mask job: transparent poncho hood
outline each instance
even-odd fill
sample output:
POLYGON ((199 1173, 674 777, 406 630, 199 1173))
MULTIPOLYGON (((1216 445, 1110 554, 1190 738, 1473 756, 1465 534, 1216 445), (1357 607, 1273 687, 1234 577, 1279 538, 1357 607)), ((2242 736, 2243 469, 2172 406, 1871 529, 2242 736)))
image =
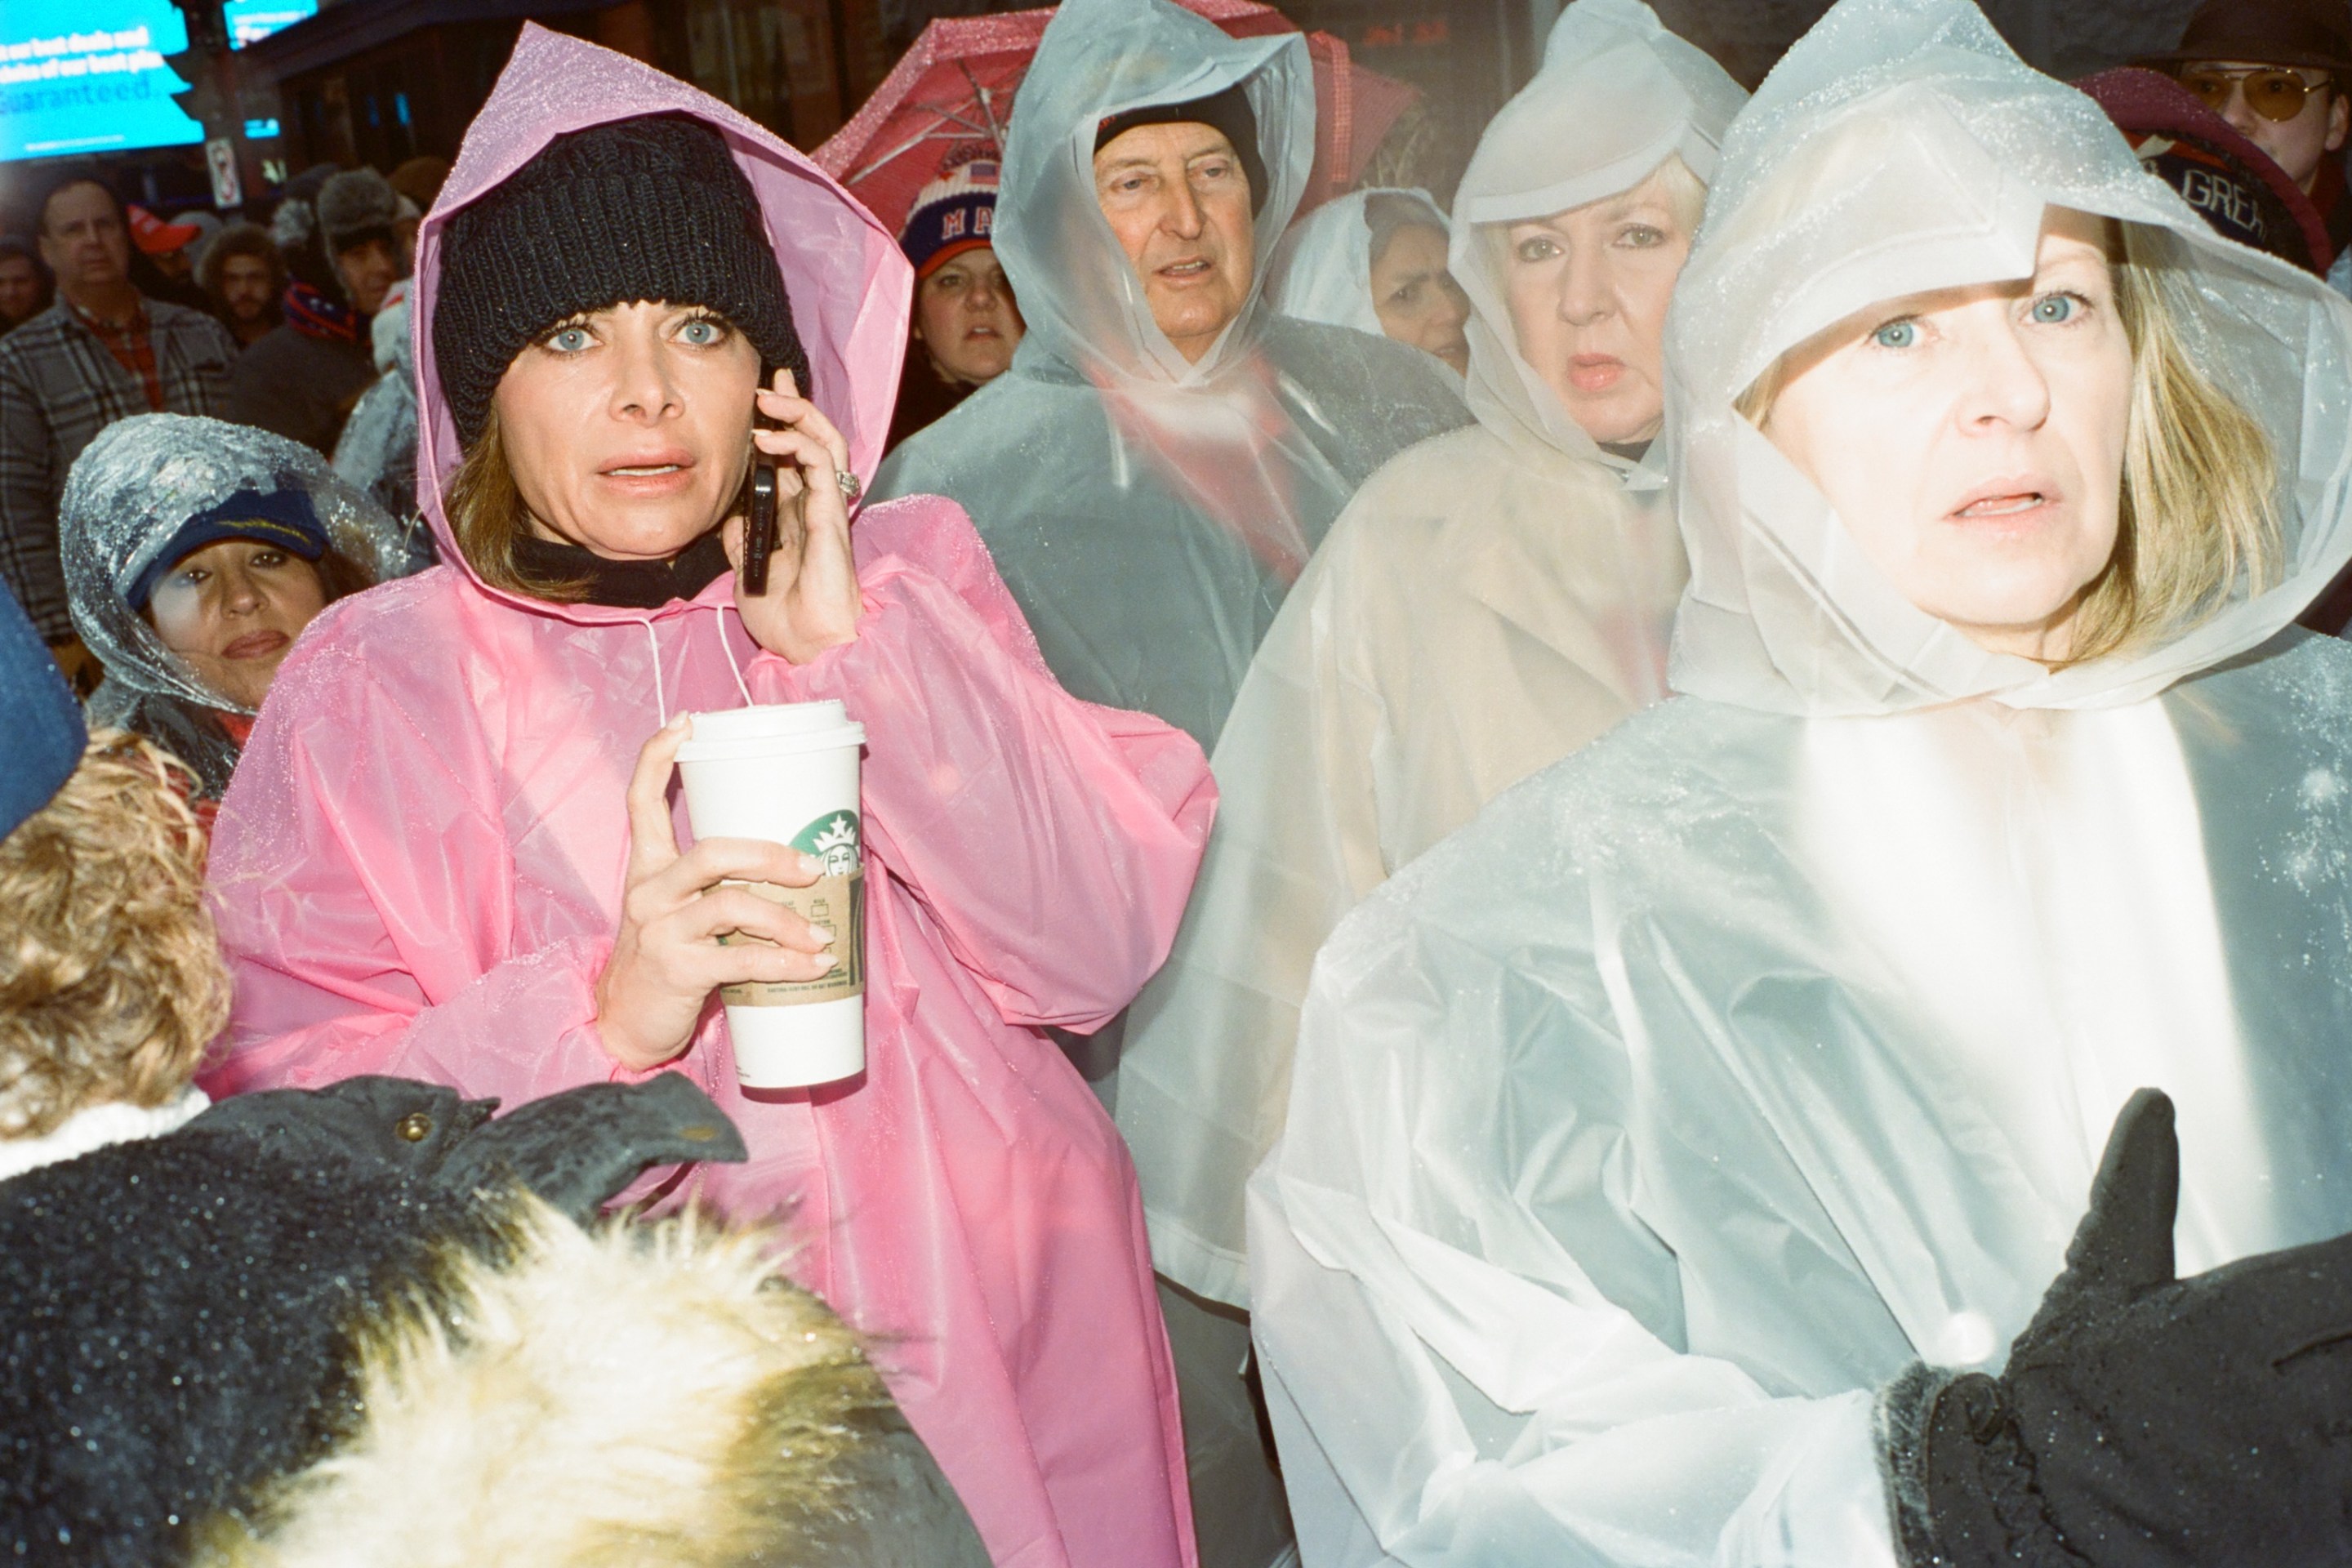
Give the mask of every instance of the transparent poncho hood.
POLYGON ((2315 277, 2221 238, 2162 181, 2147 174, 2095 102, 2022 64, 1968 0, 1847 0, 1790 50, 1727 135, 1702 231, 1680 281, 1668 321, 1667 461, 1694 576, 1678 615, 1671 679, 1676 689, 1767 711, 1847 716, 1903 710, 1981 695, 2018 707, 2078 707, 2134 702, 2263 642, 2292 621, 2352 555, 2345 483, 2352 457, 2352 309, 2315 277), (2032 276, 2044 208, 2054 205, 2137 225, 2173 282, 2191 360, 2257 419, 2276 448, 2284 580, 2258 596, 2242 581, 2209 619, 2166 640, 2060 671, 1985 650, 1910 604, 1866 561, 1816 488, 1733 409, 1733 399, 1787 349, 1872 303, 1916 292, 2032 276))
POLYGON ((1444 233, 1449 227, 1445 215, 1424 190, 1374 187, 1343 193, 1300 219, 1281 240, 1269 276, 1265 292, 1272 308, 1283 314, 1380 335, 1385 332, 1371 293, 1370 274, 1373 261, 1368 205, 1374 196, 1393 196, 1426 210, 1426 221, 1444 233))
POLYGON ((1718 143, 1747 95, 1707 54, 1667 30, 1642 0, 1576 0, 1554 25, 1538 73, 1496 116, 1483 135, 1455 195, 1450 266, 1474 308, 1465 330, 1470 350, 1466 400, 1482 425, 1510 444, 1532 443, 1630 469, 1630 462, 1604 452, 1567 413, 1549 386, 1519 353, 1501 278, 1493 226, 1549 216, 1611 196, 1642 183, 1671 156, 1679 155, 1703 184, 1713 180, 1718 143))
POLYGON ((73 619, 83 643, 102 661, 110 685, 245 716, 255 711, 210 687, 187 662, 166 647, 145 618, 131 608, 116 586, 130 566, 168 541, 189 518, 243 491, 299 490, 308 495, 335 550, 383 582, 408 569, 404 531, 392 518, 334 472, 313 448, 266 431, 207 417, 153 413, 120 421, 101 432, 72 467, 59 510, 59 548, 73 619))
POLYGON ((995 250, 1019 298, 1027 330, 1020 353, 1058 358, 1102 386, 1135 395, 1157 387, 1203 384, 1247 356, 1275 250, 1304 193, 1314 153, 1314 87, 1305 35, 1291 33, 1239 39, 1165 0, 1066 0, 1047 27, 1024 82, 1006 142, 995 229, 995 250), (1093 173, 1096 129, 1104 118, 1139 108, 1191 101, 1242 83, 1256 121, 1261 159, 1270 185, 1255 213, 1253 286, 1242 310, 1199 363, 1188 364, 1155 322, 1141 283, 1100 209, 1093 173))

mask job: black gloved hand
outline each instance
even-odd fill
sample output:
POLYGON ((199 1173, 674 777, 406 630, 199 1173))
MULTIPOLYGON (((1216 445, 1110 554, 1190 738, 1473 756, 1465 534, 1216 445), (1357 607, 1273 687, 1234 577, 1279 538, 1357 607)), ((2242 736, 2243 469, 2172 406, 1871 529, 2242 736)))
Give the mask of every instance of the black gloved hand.
POLYGON ((749 1156, 739 1131, 702 1090, 681 1074, 669 1072, 638 1083, 581 1086, 534 1100, 493 1121, 497 1100, 467 1100, 446 1086, 379 1076, 354 1077, 318 1090, 269 1090, 237 1096, 212 1107, 188 1124, 188 1132, 244 1137, 276 1155, 305 1163, 346 1162, 458 1194, 512 1180, 583 1225, 643 1171, 655 1165, 697 1162, 739 1163, 749 1156))
POLYGON ((2067 1260, 1999 1379, 1916 1365, 1886 1391, 1880 1406, 1899 1546, 1912 1568, 1979 1568, 1991 1564, 2281 1568, 2352 1563, 2352 1236, 2252 1258, 2183 1281, 2174 1278, 2173 1239, 2179 1157, 2170 1100, 2144 1089, 2119 1113, 2067 1260))

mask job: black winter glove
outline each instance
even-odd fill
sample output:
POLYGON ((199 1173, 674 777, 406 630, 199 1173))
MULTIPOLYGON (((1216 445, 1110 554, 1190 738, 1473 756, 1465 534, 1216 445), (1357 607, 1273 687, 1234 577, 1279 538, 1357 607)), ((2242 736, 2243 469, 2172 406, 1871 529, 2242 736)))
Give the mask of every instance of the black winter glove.
POLYGON ((2119 1113, 2066 1263, 1998 1378, 1915 1365, 1882 1396, 1881 1419, 1898 1544, 1911 1568, 1980 1568, 1987 1564, 2280 1568, 2352 1563, 2352 1236, 2246 1259, 2182 1281, 2173 1274, 2179 1154, 2169 1099, 2142 1089, 2119 1113))
POLYGON ((272 1154, 300 1162, 353 1162, 368 1171, 419 1181, 457 1195, 514 1181, 583 1226, 644 1170, 656 1165, 696 1162, 738 1163, 749 1157, 745 1144, 725 1114, 689 1079, 673 1071, 636 1083, 581 1086, 530 1102, 494 1121, 497 1100, 468 1100, 444 1086, 387 1077, 358 1076, 318 1090, 268 1090, 234 1097, 207 1110, 188 1125, 189 1133, 244 1136, 272 1154))

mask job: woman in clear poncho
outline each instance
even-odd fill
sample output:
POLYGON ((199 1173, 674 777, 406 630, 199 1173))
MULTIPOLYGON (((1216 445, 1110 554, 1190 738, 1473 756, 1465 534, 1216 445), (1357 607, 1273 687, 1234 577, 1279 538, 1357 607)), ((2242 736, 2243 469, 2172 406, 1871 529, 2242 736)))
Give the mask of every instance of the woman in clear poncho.
POLYGON ((221 813, 208 879, 237 992, 225 1055, 207 1088, 311 1087, 367 1073, 418 1078, 515 1105, 568 1087, 677 1070, 701 1085, 742 1132, 748 1161, 681 1168, 636 1197, 789 1223, 792 1275, 878 1343, 882 1374, 1004 1568, 1121 1563, 1181 1568, 1194 1558, 1178 1408, 1129 1163, 1110 1122, 1047 1033, 1094 1027, 1120 1010, 1167 951, 1214 800, 1199 748, 1161 721, 1081 703, 1055 685, 963 512, 935 496, 848 510, 881 452, 908 326, 912 272, 889 231, 804 157, 720 102, 624 56, 527 26, 421 231, 414 299, 425 503, 446 563, 330 611, 287 663, 221 813), (830 700, 862 724, 866 1071, 807 1091, 745 1092, 717 986, 826 973, 838 936, 732 881, 807 886, 823 865, 765 841, 687 837, 670 772, 687 712, 830 700), (758 594, 731 571, 753 452, 778 470, 780 543, 758 594))
POLYGON ((2326 1435, 2348 1399, 2339 1352, 2352 1306, 2338 1235, 2352 1226, 2352 655, 2285 627, 2352 552, 2352 314, 2309 275, 2222 240, 2136 161, 2094 103, 2022 67, 1966 0, 1846 0, 1787 56, 1733 125, 1668 327, 1670 471, 1693 569, 1670 670, 1679 695, 1513 791, 1364 902, 1324 948, 1304 1013, 1285 1135, 1249 1188, 1255 1328, 1307 1564, 2338 1563, 2350 1477, 2326 1435), (2179 1102, 2177 1146, 2149 1085, 2179 1102))
POLYGON ((1297 221, 1283 237, 1266 287, 1273 310, 1298 320, 1328 323, 1402 342, 1439 357, 1458 375, 1467 372, 1469 350, 1464 330, 1470 306, 1447 268, 1448 226, 1444 214, 1425 192, 1416 189, 1368 188, 1342 194, 1297 221))
POLYGON ((364 496, 337 478, 313 449, 265 431, 208 418, 147 414, 111 425, 75 460, 60 506, 59 547, 76 629, 107 670, 89 704, 93 724, 132 730, 166 748, 190 765, 207 801, 224 794, 266 691, 294 640, 327 604, 411 569, 398 526, 364 496))
POLYGON ((1190 1288, 1235 1305, 1247 1304, 1243 1184, 1280 1131, 1298 1011, 1315 952, 1348 908, 1507 787, 1663 696, 1668 626, 1687 568, 1656 476, 1632 459, 1663 416, 1662 337, 1666 303, 1696 226, 1717 144, 1745 94, 1704 52, 1666 32, 1640 0, 1578 0, 1557 23, 1542 69, 1486 131, 1457 192, 1453 267, 1474 302, 1468 395, 1479 425, 1428 441, 1391 462, 1360 490, 1284 606, 1244 686, 1214 756, 1222 804, 1210 854, 1174 952, 1129 1015, 1117 1111, 1141 1175, 1158 1267, 1190 1288), (1596 376, 1586 367, 1615 355, 1622 368, 1596 376))
POLYGON ((891 454, 877 479, 876 494, 943 493, 970 512, 1058 678, 1079 698, 1155 713, 1212 747, 1249 661, 1291 582, 1358 485, 1398 450, 1466 418, 1447 374, 1425 356, 1349 331, 1279 317, 1262 298, 1275 247, 1302 196, 1314 152, 1314 87, 1306 40, 1297 32, 1238 39, 1165 0, 1069 0, 1048 25, 1011 120, 996 215, 996 251, 1018 295, 1028 328, 1010 370, 891 454), (1187 358, 1158 321, 1147 289, 1103 211, 1092 162, 1107 122, 1239 89, 1256 146, 1235 151, 1265 178, 1251 181, 1244 294, 1228 324, 1197 358, 1187 358))

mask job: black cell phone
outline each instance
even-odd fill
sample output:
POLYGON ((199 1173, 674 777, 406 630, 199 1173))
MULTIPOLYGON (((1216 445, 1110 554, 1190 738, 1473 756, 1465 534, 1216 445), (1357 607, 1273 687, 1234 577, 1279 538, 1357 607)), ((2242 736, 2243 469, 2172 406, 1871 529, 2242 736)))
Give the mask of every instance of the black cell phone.
POLYGON ((754 597, 766 593, 770 556, 778 544, 778 479, 774 466, 756 460, 751 468, 751 497, 744 538, 740 577, 744 591, 754 597))

